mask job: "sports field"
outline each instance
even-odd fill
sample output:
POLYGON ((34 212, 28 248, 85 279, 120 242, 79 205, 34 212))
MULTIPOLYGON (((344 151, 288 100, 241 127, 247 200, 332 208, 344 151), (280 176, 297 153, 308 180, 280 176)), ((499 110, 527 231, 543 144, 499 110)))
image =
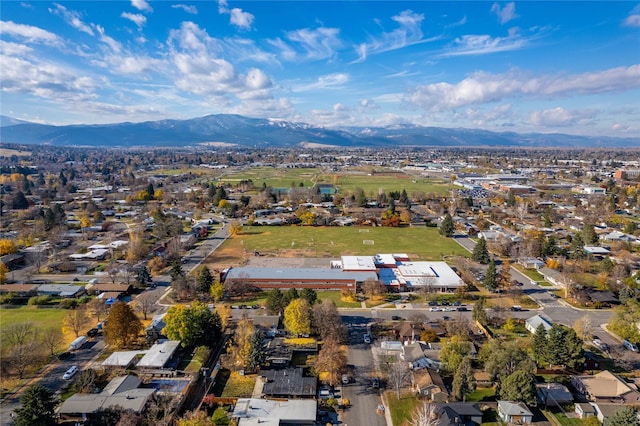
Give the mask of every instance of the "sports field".
POLYGON ((264 255, 280 257, 339 257, 343 255, 373 255, 377 253, 404 253, 416 260, 440 260, 446 255, 468 256, 468 253, 452 240, 440 236, 437 228, 429 228, 351 227, 314 227, 292 226, 273 227, 245 226, 240 234, 226 241, 221 250, 229 256, 233 253, 242 256, 252 256, 255 250, 264 255))

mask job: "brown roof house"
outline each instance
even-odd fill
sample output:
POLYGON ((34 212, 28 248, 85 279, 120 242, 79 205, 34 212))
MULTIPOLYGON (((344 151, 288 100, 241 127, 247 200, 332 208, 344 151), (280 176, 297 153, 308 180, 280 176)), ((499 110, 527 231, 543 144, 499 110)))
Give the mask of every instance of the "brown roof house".
POLYGON ((447 402, 449 399, 449 393, 439 373, 435 370, 428 368, 427 368, 413 372, 412 385, 414 391, 426 397, 431 401, 436 402, 447 402))
POLYGON ((635 385, 631 385, 609 371, 605 370, 594 375, 576 376, 571 376, 571 383, 578 392, 582 394, 589 400, 593 402, 601 402, 610 403, 615 402, 621 404, 640 404, 640 392, 636 389, 635 385))

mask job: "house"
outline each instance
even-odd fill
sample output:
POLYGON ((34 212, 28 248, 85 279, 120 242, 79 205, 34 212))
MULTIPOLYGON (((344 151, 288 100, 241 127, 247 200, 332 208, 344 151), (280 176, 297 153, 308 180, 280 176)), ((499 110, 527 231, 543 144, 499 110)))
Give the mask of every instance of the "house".
POLYGON ((317 401, 313 399, 281 400, 260 399, 252 398, 239 398, 236 402, 232 416, 237 422, 238 426, 259 426, 314 425, 316 421, 317 407, 317 401))
POLYGON ((263 397, 278 398, 313 398, 316 396, 317 380, 315 377, 304 377, 302 368, 285 368, 281 369, 261 370, 259 374, 261 378, 264 382, 262 390, 263 397))
POLYGON ((595 416, 596 415, 596 411, 594 407, 590 404, 588 403, 576 403, 574 409, 575 413, 580 419, 584 419, 591 416, 595 416))
POLYGON ((539 314, 529 318, 525 322, 525 327, 531 334, 535 334, 537 328, 542 324, 547 332, 551 328, 553 324, 550 319, 549 319, 539 314))
POLYGON ((103 361, 101 365, 106 368, 119 368, 126 369, 131 367, 134 363, 136 357, 144 355, 148 351, 116 351, 111 354, 108 358, 103 361))
POLYGON ((564 289, 565 285, 563 282, 563 278, 562 273, 554 269, 546 267, 542 267, 537 271, 543 276, 546 281, 556 286, 563 287, 564 289))
POLYGON ((112 293, 117 293, 122 295, 126 295, 130 294, 133 288, 131 285, 122 283, 91 283, 86 285, 86 289, 89 294, 96 295, 107 292, 112 293))
POLYGON ((39 286, 37 291, 38 295, 46 295, 62 297, 67 298, 75 298, 80 296, 85 293, 85 287, 67 284, 43 284, 39 286))
POLYGON ((149 326, 146 327, 145 330, 146 337, 148 341, 153 342, 157 340, 161 337, 161 333, 166 324, 165 325, 164 319, 166 312, 162 314, 154 315, 149 326))
POLYGON ((140 388, 141 380, 134 376, 128 375, 114 378, 104 389, 102 392, 95 394, 75 394, 65 400, 58 410, 61 420, 83 420, 100 410, 117 407, 123 410, 131 410, 136 413, 142 413, 155 391, 153 388, 140 388))
POLYGON ((424 328, 421 323, 409 322, 402 322, 394 327, 394 331, 396 338, 396 340, 400 341, 404 345, 409 345, 415 343, 420 340, 420 336, 424 328))
POLYGON ((440 374, 436 370, 429 368, 426 368, 414 371, 412 377, 412 387, 415 392, 424 396, 431 401, 436 402, 447 402, 449 398, 449 393, 440 374))
POLYGON ((267 337, 273 337, 277 336, 281 318, 280 315, 258 315, 253 318, 253 323, 255 328, 264 332, 267 337))
POLYGON ((160 369, 171 368, 170 363, 175 353, 180 345, 180 341, 170 340, 160 340, 152 346, 137 364, 137 369, 160 369))
POLYGON ((559 406, 573 403, 574 398, 572 394, 566 386, 559 383, 545 383, 536 385, 538 398, 539 401, 546 406, 559 406))
POLYGON ((19 297, 27 297, 36 296, 39 285, 35 284, 5 284, 0 286, 0 295, 13 294, 19 297))
POLYGON ((519 262, 524 268, 529 269, 534 269, 538 270, 545 266, 544 262, 538 259, 534 258, 524 258, 519 261, 519 262))
POLYGON ((594 375, 574 376, 571 377, 571 383, 576 390, 583 395, 590 401, 595 402, 604 402, 609 403, 616 402, 620 404, 637 404, 640 400, 640 393, 635 386, 628 383, 606 369, 594 375))
POLYGON ((498 415, 503 421, 509 424, 515 423, 524 424, 528 424, 532 423, 533 415, 532 413, 524 403, 520 402, 513 402, 500 400, 498 403, 498 415))
POLYGON ((287 365, 291 362, 293 351, 291 347, 284 343, 284 338, 274 338, 268 342, 266 350, 267 354, 267 361, 272 365, 287 365))
POLYGON ((483 413, 475 403, 457 402, 453 402, 453 403, 439 404, 435 412, 440 416, 440 420, 437 424, 438 426, 471 425, 478 425, 482 424, 482 417, 483 413))

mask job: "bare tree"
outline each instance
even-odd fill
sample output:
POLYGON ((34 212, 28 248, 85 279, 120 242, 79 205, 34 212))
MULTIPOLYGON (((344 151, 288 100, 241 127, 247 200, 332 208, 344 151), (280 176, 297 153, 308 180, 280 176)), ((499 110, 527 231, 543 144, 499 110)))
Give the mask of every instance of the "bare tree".
POLYGON ((149 424, 153 424, 157 426, 168 426, 172 424, 172 420, 176 406, 176 402, 174 397, 170 395, 164 395, 154 394, 153 398, 146 411, 146 422, 149 424))
POLYGON ((434 426, 440 423, 440 416, 437 412, 437 406, 438 405, 424 401, 416 407, 412 414, 411 420, 408 422, 412 426, 434 426))
POLYGON ((411 373, 407 366, 404 362, 400 362, 396 361, 396 362, 390 365, 387 375, 388 381, 391 385, 396 391, 398 401, 400 398, 400 393, 401 389, 409 383, 411 378, 411 373))
POLYGON ((326 299, 321 303, 313 306, 312 319, 312 324, 320 336, 323 340, 332 337, 341 342, 343 336, 344 326, 342 323, 340 315, 334 302, 330 299, 326 299))
POLYGON ((92 393, 95 389, 95 381, 97 377, 96 371, 90 368, 80 372, 75 380, 75 386, 79 393, 92 393))
POLYGON ((38 334, 37 330, 32 323, 18 323, 9 325, 2 330, 2 341, 3 357, 7 360, 9 365, 16 369, 21 380, 24 376, 24 374, 28 367, 38 363, 43 357, 42 345, 38 342, 38 334))
POLYGON ((98 322, 103 318, 107 317, 109 312, 109 308, 106 304, 104 300, 95 298, 87 303, 87 309, 90 314, 95 316, 98 322))
POLYGON ((154 306, 155 302, 154 297, 151 293, 146 292, 139 295, 134 301, 135 308, 143 315, 144 320, 146 320, 149 313, 154 311, 154 306))
POLYGON ((56 349, 60 346, 63 340, 63 335, 60 329, 56 327, 50 327, 41 334, 41 338, 42 344, 49 350, 51 357, 56 353, 56 349))
POLYGON ((79 307, 69 311, 63 320, 63 328, 66 332, 73 333, 77 338, 80 334, 80 333, 87 323, 86 311, 85 311, 84 307, 79 307))
POLYGON ((29 322, 24 322, 22 323, 16 323, 5 326, 2 331, 2 338, 3 346, 7 347, 11 346, 24 344, 33 338, 34 334, 37 333, 33 323, 29 322))

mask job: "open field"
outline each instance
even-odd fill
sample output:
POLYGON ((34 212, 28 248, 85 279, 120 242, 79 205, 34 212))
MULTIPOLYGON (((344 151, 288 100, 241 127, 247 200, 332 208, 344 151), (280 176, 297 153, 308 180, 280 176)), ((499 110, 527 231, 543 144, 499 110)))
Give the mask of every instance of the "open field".
POLYGON ((37 328, 43 330, 49 328, 61 328, 63 318, 68 311, 63 309, 49 308, 40 309, 30 306, 26 306, 18 308, 4 308, 0 309, 0 329, 16 323, 31 322, 37 328))
MULTIPOLYGON (((341 192, 352 192, 357 188, 361 188, 367 196, 376 197, 381 188, 384 192, 405 190, 410 197, 415 192, 432 193, 438 196, 448 195, 453 186, 447 181, 441 179, 423 178, 417 178, 399 172, 395 174, 375 174, 371 176, 365 175, 337 175, 336 185, 340 188, 341 192)), ((326 183, 332 183, 331 179, 326 183)))
POLYGON ((9 157, 14 155, 19 156, 30 156, 32 152, 28 151, 21 151, 12 149, 4 148, 0 148, 0 157, 9 157))
POLYGON ((339 257, 343 255, 373 255, 377 253, 405 253, 415 260, 440 260, 446 255, 469 256, 468 252, 452 240, 440 236, 437 228, 396 228, 384 227, 368 228, 346 227, 312 227, 290 226, 275 227, 245 226, 240 234, 228 240, 224 245, 239 246, 241 252, 251 254, 256 250, 263 254, 284 257, 339 257))
POLYGON ((293 185, 298 187, 301 182, 307 188, 313 186, 316 181, 317 177, 321 172, 321 169, 311 168, 284 168, 262 167, 257 167, 235 172, 226 172, 218 180, 232 185, 236 184, 242 180, 251 180, 256 188, 260 188, 264 185, 275 188, 290 187, 293 185))

